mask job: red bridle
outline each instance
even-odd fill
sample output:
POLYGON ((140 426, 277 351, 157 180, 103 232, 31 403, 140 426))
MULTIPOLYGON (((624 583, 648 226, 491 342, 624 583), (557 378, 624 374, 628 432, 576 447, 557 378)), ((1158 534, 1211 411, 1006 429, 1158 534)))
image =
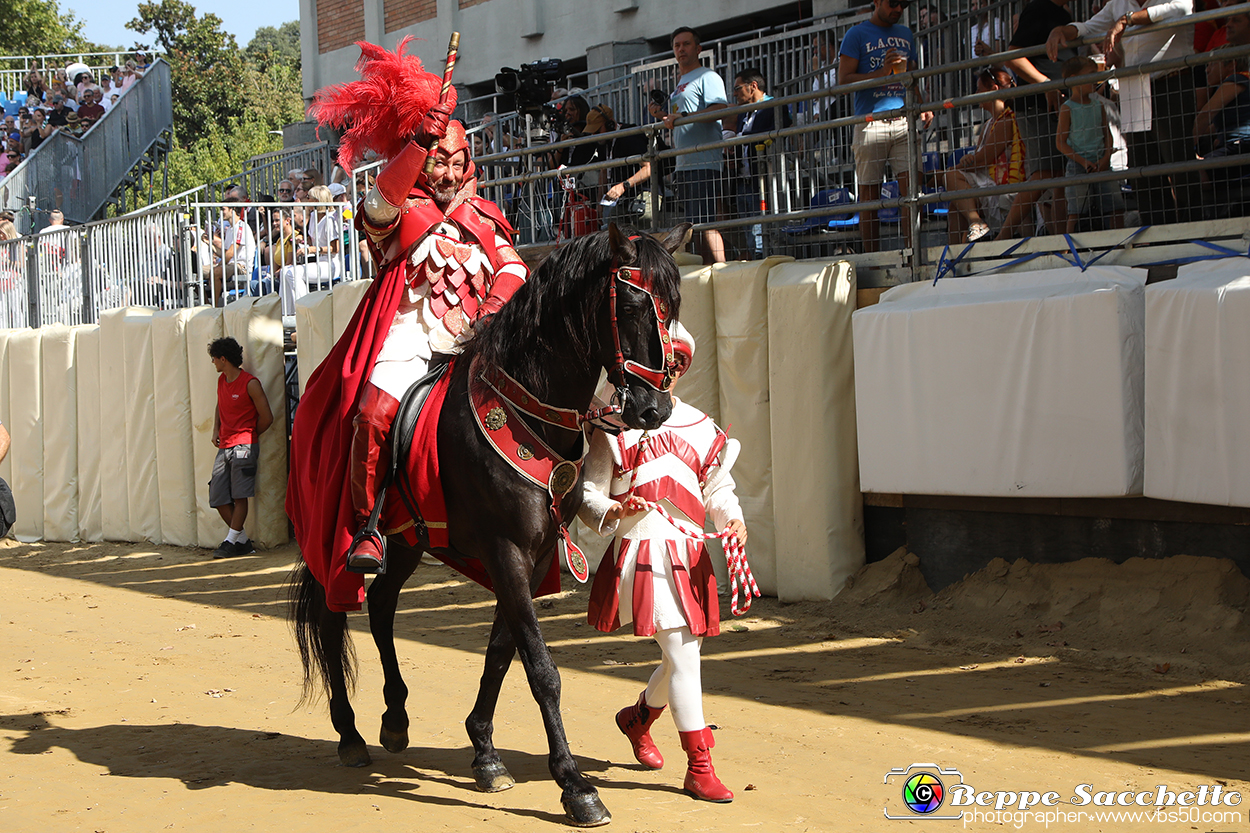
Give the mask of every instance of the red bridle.
POLYGON ((614 259, 610 277, 611 322, 615 353, 614 365, 609 370, 609 379, 621 392, 628 387, 627 375, 632 376, 647 386, 658 391, 666 391, 671 387, 676 376, 677 362, 671 336, 665 323, 669 313, 668 304, 655 296, 652 290, 651 280, 637 267, 623 267, 614 259), (657 328, 663 351, 663 367, 658 369, 650 368, 635 361, 625 359, 621 346, 617 312, 616 284, 617 280, 645 294, 651 300, 656 317, 657 328))

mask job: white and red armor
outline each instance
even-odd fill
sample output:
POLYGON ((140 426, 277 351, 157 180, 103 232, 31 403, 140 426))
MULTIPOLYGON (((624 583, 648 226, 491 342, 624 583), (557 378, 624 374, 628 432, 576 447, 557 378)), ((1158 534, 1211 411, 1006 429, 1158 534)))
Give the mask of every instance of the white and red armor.
POLYGON ((718 530, 743 517, 730 472, 739 447, 708 416, 674 397, 674 409, 668 421, 656 431, 627 430, 615 438, 596 433, 585 467, 584 503, 579 518, 602 535, 615 535, 596 576, 591 601, 591 623, 605 632, 632 622, 635 634, 644 636, 668 629, 686 627, 697 637, 719 634, 719 617, 715 581, 704 541, 686 536, 655 510, 623 518, 619 523, 604 521, 611 505, 633 494, 661 505, 678 521, 688 520, 693 527, 702 529, 707 513, 718 530))

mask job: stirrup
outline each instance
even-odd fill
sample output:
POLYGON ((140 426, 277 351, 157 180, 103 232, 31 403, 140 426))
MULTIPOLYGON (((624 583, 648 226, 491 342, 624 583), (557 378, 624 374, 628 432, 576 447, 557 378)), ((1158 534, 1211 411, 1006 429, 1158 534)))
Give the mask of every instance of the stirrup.
POLYGON ((348 551, 346 568, 349 572, 368 575, 383 575, 386 571, 386 539, 373 525, 368 525, 353 537, 352 543, 348 551), (371 539, 375 541, 381 554, 381 559, 376 558, 371 555, 360 554, 356 552, 358 545, 365 541, 371 539), (359 562, 353 561, 359 557, 359 562))

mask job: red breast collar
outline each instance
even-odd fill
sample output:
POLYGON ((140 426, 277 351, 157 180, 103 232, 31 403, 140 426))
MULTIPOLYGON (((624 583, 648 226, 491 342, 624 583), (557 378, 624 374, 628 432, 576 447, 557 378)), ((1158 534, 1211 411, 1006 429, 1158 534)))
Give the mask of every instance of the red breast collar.
POLYGON ((497 368, 493 368, 481 374, 483 380, 509 403, 522 412, 543 422, 557 426, 569 431, 576 432, 581 430, 584 418, 579 412, 568 409, 559 408, 542 403, 518 382, 505 372, 497 368))
POLYGON ((583 453, 576 460, 566 460, 550 448, 523 420, 522 412, 548 423, 577 432, 581 430, 578 412, 543 405, 507 374, 497 370, 489 373, 481 372, 475 359, 470 372, 470 402, 475 419, 483 435, 500 456, 525 478, 558 498, 563 496, 576 484, 584 458, 586 445, 583 441, 583 453))

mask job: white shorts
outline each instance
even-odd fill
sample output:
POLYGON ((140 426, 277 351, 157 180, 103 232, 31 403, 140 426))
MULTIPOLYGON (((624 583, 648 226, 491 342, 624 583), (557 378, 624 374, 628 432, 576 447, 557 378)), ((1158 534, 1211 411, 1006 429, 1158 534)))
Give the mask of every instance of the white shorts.
POLYGON ((885 179, 887 161, 895 178, 909 171, 907 157, 907 120, 901 116, 893 119, 869 122, 855 125, 852 146, 856 162, 856 176, 859 184, 881 184, 885 179))

